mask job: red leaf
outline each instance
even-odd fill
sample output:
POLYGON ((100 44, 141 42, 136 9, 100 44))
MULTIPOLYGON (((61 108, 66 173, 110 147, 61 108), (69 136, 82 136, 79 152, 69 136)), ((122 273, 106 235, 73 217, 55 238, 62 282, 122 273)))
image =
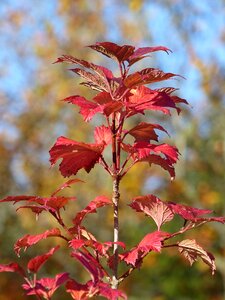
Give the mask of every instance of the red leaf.
POLYGON ((66 204, 67 206, 68 201, 75 200, 77 199, 74 197, 55 196, 47 198, 43 198, 44 202, 44 203, 48 209, 48 210, 59 211, 60 209, 65 207, 66 204))
POLYGON ((78 68, 74 68, 76 69, 69 69, 73 72, 77 74, 86 80, 87 81, 80 83, 91 88, 98 91, 107 91, 109 90, 108 83, 107 79, 102 77, 97 74, 94 74, 85 70, 78 68))
POLYGON ((175 176, 175 170, 173 165, 169 159, 165 159, 160 157, 161 156, 154 155, 150 155, 150 156, 143 160, 141 161, 147 161, 150 165, 153 164, 159 165, 161 167, 165 170, 168 171, 171 177, 171 180, 174 180, 175 176))
POLYGON ((37 256, 29 260, 27 267, 29 270, 30 271, 36 274, 41 267, 54 253, 56 251, 59 249, 59 246, 57 246, 53 248, 48 252, 42 255, 37 256))
POLYGON ((126 105, 133 113, 134 114, 139 113, 137 112, 142 113, 146 110, 157 110, 161 111, 166 114, 170 114, 170 112, 169 108, 174 108, 178 110, 178 113, 180 110, 176 107, 175 103, 170 96, 165 93, 159 92, 156 90, 152 90, 144 86, 140 86, 135 89, 132 89, 130 94, 126 103, 126 105))
POLYGON ((90 63, 86 61, 78 59, 70 55, 63 55, 57 59, 58 60, 54 62, 54 64, 57 63, 65 62, 69 63, 78 64, 84 67, 88 68, 90 67, 90 63))
POLYGON ((0 264, 0 272, 16 272, 23 276, 24 277, 26 276, 25 272, 21 266, 19 264, 12 262, 13 263, 5 264, 6 265, 0 264))
POLYGON ((194 223, 203 222, 219 222, 223 224, 225 223, 225 217, 200 217, 203 215, 212 213, 214 211, 210 210, 200 209, 184 205, 180 204, 172 203, 174 202, 169 202, 169 205, 172 210, 175 214, 177 214, 183 218, 183 219, 188 220, 194 223))
POLYGON ((144 122, 142 122, 127 132, 135 138, 135 141, 146 141, 153 140, 158 141, 158 137, 154 130, 155 129, 157 129, 165 132, 168 134, 166 130, 161 126, 157 124, 152 124, 144 122))
POLYGON ((25 201, 26 205, 21 206, 16 210, 23 208, 28 208, 32 210, 38 216, 41 212, 46 211, 54 212, 58 211, 62 208, 71 200, 76 200, 76 198, 74 197, 68 197, 58 196, 60 197, 55 196, 47 198, 43 197, 35 196, 9 196, 1 200, 1 202, 12 202, 16 203, 18 202, 25 201), (35 205, 31 204, 33 203, 37 203, 35 205))
POLYGON ((110 58, 115 59, 119 62, 122 62, 129 59, 130 56, 134 53, 134 49, 135 49, 133 46, 127 45, 120 46, 114 43, 108 42, 104 42, 100 43, 97 43, 93 45, 87 46, 97 51, 110 58))
POLYGON ((69 243, 70 246, 75 250, 76 250, 84 246, 86 242, 85 240, 79 239, 72 239, 69 243))
POLYGON ((170 173, 172 180, 175 176, 175 173, 173 165, 174 165, 178 158, 178 153, 179 153, 177 148, 166 144, 157 145, 149 144, 145 142, 139 142, 135 143, 134 148, 136 150, 136 154, 132 155, 134 159, 140 162, 149 162, 150 166, 153 163, 159 165, 164 169, 170 173), (159 154, 165 156, 163 157, 151 153, 159 153, 159 154))
POLYGON ((174 214, 167 203, 165 203, 155 196, 153 195, 148 195, 144 196, 141 196, 134 198, 132 202, 129 206, 131 207, 138 212, 142 212, 151 217, 155 222, 157 226, 158 230, 160 230, 160 228, 163 224, 172 220, 174 215, 174 214))
POLYGON ((83 168, 89 173, 90 171, 98 161, 104 149, 104 144, 88 144, 74 141, 74 140, 63 137, 59 137, 53 147, 49 150, 50 156, 50 161, 52 165, 55 164, 58 159, 62 159, 61 164, 60 162, 59 168, 61 173, 64 177, 68 177, 76 174, 79 170, 83 168))
POLYGON ((124 253, 120 255, 120 258, 126 262, 127 264, 131 264, 135 267, 139 267, 143 259, 149 252, 153 251, 160 252, 162 247, 162 243, 164 239, 169 237, 170 235, 171 234, 165 232, 159 231, 155 231, 155 232, 147 234, 141 241, 138 245, 129 251, 124 253))
POLYGON ((23 284, 22 286, 25 291, 26 289, 26 294, 29 295, 37 295, 45 298, 46 299, 50 299, 53 295, 56 290, 63 284, 68 280, 68 273, 62 273, 56 275, 55 278, 40 278, 42 279, 36 281, 36 283, 34 287, 27 284, 23 284))
POLYGON ((76 226, 80 226, 80 225, 82 221, 86 215, 92 213, 96 213, 96 209, 107 205, 112 205, 112 201, 106 197, 104 196, 97 196, 94 200, 90 202, 88 206, 86 206, 83 210, 79 212, 73 220, 73 222, 76 226))
POLYGON ((111 93, 105 92, 101 92, 97 94, 93 99, 94 101, 100 105, 106 104, 112 102, 113 100, 110 94, 111 93))
POLYGON ((70 188, 72 184, 80 182, 78 183, 83 183, 85 182, 79 179, 71 179, 67 181, 58 188, 58 189, 50 196, 53 197, 58 193, 64 189, 68 187, 70 188))
POLYGON ((154 250, 152 251, 160 252, 162 247, 162 241, 170 236, 168 233, 160 231, 155 231, 155 232, 147 234, 138 245, 139 250, 143 251, 144 253, 154 250))
POLYGON ((97 259, 96 259, 92 256, 89 254, 81 252, 73 252, 71 257, 75 257, 86 269, 89 273, 91 277, 93 282, 96 283, 101 279, 104 277, 104 273, 100 264, 97 259))
POLYGON ((55 229, 48 230, 41 234, 35 235, 30 235, 28 234, 24 236, 17 241, 14 246, 14 250, 18 256, 21 249, 24 248, 24 251, 29 247, 39 242, 40 240, 55 236, 60 236, 61 233, 59 229, 57 228, 53 228, 55 229))
POLYGON ((180 253, 184 255, 184 256, 189 262, 191 266, 198 258, 199 257, 208 265, 209 265, 211 269, 212 275, 214 275, 216 268, 215 264, 215 260, 214 256, 210 253, 205 251, 202 247, 197 244, 195 240, 186 239, 178 243, 178 248, 180 253))
POLYGON ((122 260, 123 260, 128 264, 130 264, 134 266, 134 267, 138 267, 138 259, 139 259, 141 255, 141 251, 138 250, 138 247, 135 247, 133 248, 129 251, 122 254, 120 254, 121 261, 122 260))
POLYGON ((112 140, 112 136, 111 131, 109 128, 103 125, 99 127, 95 127, 94 134, 96 144, 100 144, 104 143, 106 145, 110 144, 112 140))
POLYGON ((88 122, 89 121, 93 118, 95 114, 100 113, 103 111, 103 108, 99 105, 86 99, 86 98, 76 95, 72 96, 71 96, 64 99, 63 101, 65 101, 69 103, 71 103, 80 107, 80 114, 82 114, 84 121, 88 122))
POLYGON ((97 286, 99 290, 98 294, 101 296, 102 296, 109 300, 118 300, 118 298, 122 298, 126 300, 127 298, 126 294, 121 291, 116 289, 112 289, 110 285, 106 283, 102 282, 99 282, 97 286))
POLYGON ((111 71, 104 67, 88 62, 87 61, 78 59, 70 55, 61 55, 63 56, 59 57, 55 63, 67 62, 70 63, 77 64, 83 67, 90 69, 94 71, 98 74, 105 78, 113 79, 113 75, 111 71))
POLYGON ((139 85, 148 84, 157 82, 167 80, 171 78, 179 75, 171 73, 165 73, 161 70, 153 68, 147 68, 137 72, 131 74, 125 78, 124 83, 125 86, 129 88, 137 87, 139 85))
POLYGON ((71 297, 76 300, 86 300, 90 297, 88 297, 90 289, 90 284, 88 283, 92 283, 91 281, 86 284, 80 284, 78 283, 74 280, 70 279, 66 284, 66 290, 69 294, 70 292, 71 297))
POLYGON ((23 195, 19 195, 17 196, 8 196, 5 198, 0 200, 0 202, 13 202, 13 204, 18 203, 16 202, 27 201, 31 201, 37 197, 35 196, 29 196, 23 195))
POLYGON ((97 295, 99 295, 106 298, 107 299, 112 300, 116 300, 120 297, 126 300, 127 298, 125 294, 121 291, 120 290, 112 289, 110 285, 101 281, 95 283, 91 281, 89 281, 85 284, 81 284, 77 282, 74 280, 69 280, 66 285, 67 291, 69 293, 70 293, 72 298, 76 300, 86 300, 93 297, 97 295))
POLYGON ((150 53, 158 51, 164 51, 168 54, 169 54, 169 52, 173 52, 171 50, 163 46, 156 46, 154 47, 146 47, 138 48, 138 49, 134 51, 134 53, 130 56, 129 61, 137 58, 138 57, 145 55, 149 53, 150 53))
POLYGON ((97 256, 102 256, 109 257, 109 255, 108 250, 115 244, 117 244, 123 248, 125 248, 126 247, 124 243, 122 242, 115 242, 117 243, 111 242, 107 242, 101 243, 95 240, 87 239, 88 240, 76 239, 72 239, 69 243, 71 247, 75 250, 79 249, 84 246, 89 247, 90 247, 99 255, 97 256))

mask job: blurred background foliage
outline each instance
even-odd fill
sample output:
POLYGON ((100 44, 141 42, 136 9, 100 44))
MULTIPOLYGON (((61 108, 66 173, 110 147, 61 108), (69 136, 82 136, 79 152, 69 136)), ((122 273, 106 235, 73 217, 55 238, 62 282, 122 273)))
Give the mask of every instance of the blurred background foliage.
MULTIPOLYGON (((142 63, 146 66, 160 67, 165 71, 181 74, 188 80, 170 81, 164 85, 179 87, 178 95, 189 100, 190 106, 178 117, 175 113, 171 119, 157 113, 157 117, 167 127, 171 136, 171 143, 178 147, 182 155, 177 166, 177 179, 171 183, 167 175, 158 168, 150 168, 144 164, 137 165, 122 183, 121 224, 121 239, 131 246, 154 227, 145 218, 130 211, 127 205, 131 198, 140 194, 153 193, 165 200, 176 201, 190 205, 212 209, 219 215, 225 215, 225 97, 225 0, 184 1, 178 0, 111 0, 53 0, 49 1, 31 0, 2 0, 0 6, 0 197, 16 194, 31 194, 47 196, 65 181, 56 168, 49 169, 48 150, 60 134, 81 141, 93 141, 92 128, 101 121, 96 117, 91 124, 84 124, 76 108, 58 101, 72 94, 81 94, 87 97, 94 96, 86 89, 78 85, 79 81, 68 72, 66 65, 51 65, 62 54, 69 54, 114 68, 109 60, 83 47, 99 41, 111 41, 122 44, 133 44, 137 46, 162 45, 174 50, 170 57, 162 53, 156 54, 142 63)), ((190 268, 175 251, 167 250, 160 254, 151 254, 145 261, 141 272, 135 271, 123 285, 131 300, 141 299, 164 300, 176 299, 183 300, 225 300, 225 235, 223 226, 211 224, 189 234, 216 256, 218 272, 212 278, 209 271, 200 261, 190 268)), ((6 263, 17 260, 12 249, 15 241, 25 233, 38 233, 56 225, 47 215, 41 216, 37 224, 30 212, 26 211, 15 213, 15 208, 2 203, 0 213, 0 263, 6 263)), ((67 190, 65 195, 77 195, 78 201, 65 212, 68 223, 76 210, 83 207, 98 194, 110 195, 111 185, 110 180, 98 166, 88 175, 80 171, 77 177, 83 179, 86 183, 67 190)), ((43 270, 43 274, 51 275, 61 271, 69 271, 78 279, 85 278, 86 274, 70 257, 62 243, 62 249, 43 270)), ((9 299, 13 300, 26 299, 22 290, 18 287, 21 283, 17 276, 10 274, 0 274, 0 300, 9 299)), ((107 240, 112 237, 111 229, 112 221, 111 210, 102 209, 101 213, 90 217, 89 225, 102 240, 107 240)), ((47 249, 54 243, 52 238, 30 249, 19 259, 25 262, 32 256, 47 249)), ((59 290, 53 299, 63 299, 59 290)), ((151 115, 146 115, 145 120, 149 119, 151 115)))

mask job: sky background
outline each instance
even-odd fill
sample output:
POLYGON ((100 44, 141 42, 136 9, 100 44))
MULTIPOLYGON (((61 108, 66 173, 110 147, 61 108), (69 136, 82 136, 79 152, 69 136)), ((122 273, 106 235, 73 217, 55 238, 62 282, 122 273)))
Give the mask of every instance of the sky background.
MULTIPOLYGON (((225 10, 223 2, 219 0, 212 1, 208 0, 196 1, 190 0, 188 1, 175 1, 172 7, 173 13, 159 1, 148 1, 144 2, 141 12, 133 12, 127 10, 127 6, 122 1, 120 6, 117 1, 104 1, 103 17, 106 23, 106 33, 107 39, 120 43, 125 43, 130 41, 123 41, 117 20, 118 16, 122 16, 131 22, 135 22, 135 14, 138 14, 139 21, 141 16, 146 22, 147 28, 145 30, 151 32, 151 37, 144 33, 144 39, 140 40, 138 46, 149 45, 150 41, 155 45, 164 45, 173 50, 173 54, 168 58, 166 55, 160 54, 160 64, 164 69, 175 73, 180 71, 187 80, 178 83, 182 86, 182 91, 188 98, 192 105, 204 101, 204 96, 198 88, 199 80, 198 73, 193 65, 187 64, 187 49, 172 19, 175 13, 183 17, 179 30, 187 33, 191 32, 191 46, 194 46, 195 53, 206 63, 214 59, 218 60, 222 68, 225 64, 225 49, 220 37, 224 34, 224 22, 225 10), (182 2, 193 8, 189 12, 188 10, 182 11, 182 2)), ((41 62, 35 55, 32 48, 32 40, 41 36, 46 27, 44 25, 46 20, 50 20, 54 27, 54 29, 60 39, 64 40, 64 20, 57 13, 57 5, 58 1, 54 0, 48 1, 6 0, 2 0, 0 4, 0 18, 7 20, 0 28, 0 60, 1 76, 0 87, 1 93, 11 95, 14 99, 11 110, 13 106, 18 114, 23 107, 23 90, 32 85, 32 74, 41 62), (29 13, 25 23, 19 26, 17 31, 10 21, 9 11, 12 9, 22 13, 29 13), (15 50, 14 45, 21 47, 26 54, 24 60, 15 50)), ((89 42, 84 39, 83 45, 89 42)), ((94 5, 92 9, 98 9, 94 5)))

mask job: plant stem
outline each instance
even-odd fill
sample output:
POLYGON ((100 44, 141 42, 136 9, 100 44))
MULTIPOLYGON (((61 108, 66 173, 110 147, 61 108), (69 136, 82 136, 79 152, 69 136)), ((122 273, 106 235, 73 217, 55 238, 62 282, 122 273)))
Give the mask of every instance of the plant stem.
POLYGON ((113 197, 112 197, 114 212, 114 237, 113 239, 114 243, 113 252, 114 257, 113 268, 112 287, 113 289, 117 289, 118 285, 118 245, 117 243, 119 239, 119 227, 118 208, 120 195, 119 192, 119 187, 120 177, 118 176, 116 176, 113 181, 113 197))

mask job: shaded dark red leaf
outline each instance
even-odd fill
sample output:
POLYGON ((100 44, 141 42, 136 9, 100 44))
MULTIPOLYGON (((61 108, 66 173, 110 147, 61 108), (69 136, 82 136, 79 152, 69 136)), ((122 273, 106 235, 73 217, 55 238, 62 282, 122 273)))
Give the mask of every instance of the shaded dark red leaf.
POLYGON ((59 246, 56 246, 49 250, 50 251, 42 255, 40 255, 35 257, 30 260, 29 261, 27 265, 28 270, 36 274, 41 267, 59 248, 59 246))
POLYGON ((161 126, 157 124, 152 124, 144 122, 142 122, 140 123, 127 132, 135 138, 135 141, 146 141, 153 140, 158 141, 158 137, 154 129, 157 129, 165 132, 168 134, 166 130, 161 126))
POLYGON ((18 273, 24 277, 26 275, 24 270, 19 264, 12 262, 13 263, 5 264, 0 264, 0 272, 14 272, 18 273))
POLYGON ((107 78, 112 79, 113 77, 113 76, 112 72, 108 69, 104 67, 88 62, 87 61, 78 59, 70 55, 62 55, 62 56, 58 58, 56 62, 53 63, 58 63, 65 62, 79 65, 86 68, 90 69, 94 71, 101 76, 107 78))
POLYGON ((82 221, 86 215, 92 213, 96 213, 96 209, 104 206, 111 205, 112 205, 112 201, 106 197, 104 196, 97 196, 94 200, 89 203, 83 210, 79 212, 73 220, 73 222, 76 226, 80 226, 80 225, 82 221))
POLYGON ((101 53, 106 56, 110 58, 115 59, 119 62, 122 62, 128 60, 130 56, 134 53, 134 49, 135 49, 133 46, 127 45, 120 46, 114 43, 110 42, 104 42, 100 43, 97 43, 93 45, 87 46, 89 47, 96 51, 101 53))
POLYGON ((178 243, 179 251, 189 262, 191 266, 199 257, 206 263, 206 264, 210 266, 212 274, 213 275, 214 275, 216 268, 215 264, 215 260, 214 256, 210 253, 204 250, 201 246, 197 244, 195 240, 186 239, 178 243))
POLYGON ((76 258, 86 269, 89 273, 91 277, 93 282, 96 283, 101 279, 104 277, 104 273, 100 264, 97 259, 96 259, 92 256, 91 255, 86 253, 80 252, 74 251, 76 252, 72 252, 72 257, 76 258))
POLYGON ((143 47, 139 48, 136 50, 134 52, 129 58, 129 61, 141 56, 146 55, 146 54, 158 51, 165 51, 168 55, 170 51, 171 52, 172 52, 171 50, 163 46, 157 46, 153 47, 143 47))
POLYGON ((80 76, 86 80, 85 82, 82 82, 82 84, 91 88, 98 91, 107 91, 109 90, 108 83, 107 79, 97 74, 94 74, 85 70, 79 68, 75 68, 70 70, 80 76))
POLYGON ((145 196, 141 196, 134 198, 132 202, 129 206, 138 212, 142 212, 151 217, 155 222, 157 226, 158 230, 160 230, 160 228, 163 224, 172 220, 174 216, 174 212, 170 209, 169 205, 153 195, 147 195, 145 196))
POLYGON ((62 235, 61 234, 60 230, 57 228, 53 228, 55 229, 48 230, 41 234, 34 235, 30 235, 28 234, 24 236, 18 240, 17 241, 14 246, 14 250, 19 257, 20 250, 24 247, 24 251, 29 247, 39 242, 40 241, 49 237, 58 236, 62 235))
POLYGON ((93 99, 93 101, 101 105, 109 103, 113 101, 112 97, 111 97, 110 93, 106 92, 103 91, 103 92, 98 93, 93 99))
POLYGON ((71 139, 64 137, 59 137, 53 147, 49 150, 50 156, 50 161, 52 165, 56 163, 57 160, 62 159, 62 160, 59 166, 59 170, 64 177, 68 177, 76 174, 79 170, 83 168, 89 173, 90 171, 98 161, 104 149, 104 143, 100 144, 88 144, 80 142, 77 142, 71 139))
POLYGON ((179 75, 171 73, 165 73, 161 70, 153 68, 147 68, 137 72, 136 72, 127 76, 124 81, 124 85, 129 88, 137 87, 139 85, 148 84, 157 82, 167 80, 171 78, 179 75))
POLYGON ((65 62, 75 64, 81 65, 82 66, 88 68, 90 67, 90 63, 84 60, 81 60, 76 58, 71 55, 63 55, 57 59, 58 60, 54 62, 54 64, 57 63, 65 62))
POLYGON ((205 215, 205 214, 209 214, 213 212, 212 210, 201 209, 188 206, 171 202, 168 203, 168 204, 173 212, 176 214, 177 214, 183 218, 184 219, 190 221, 194 223, 205 222, 219 222, 223 224, 225 223, 225 217, 201 217, 205 215))

